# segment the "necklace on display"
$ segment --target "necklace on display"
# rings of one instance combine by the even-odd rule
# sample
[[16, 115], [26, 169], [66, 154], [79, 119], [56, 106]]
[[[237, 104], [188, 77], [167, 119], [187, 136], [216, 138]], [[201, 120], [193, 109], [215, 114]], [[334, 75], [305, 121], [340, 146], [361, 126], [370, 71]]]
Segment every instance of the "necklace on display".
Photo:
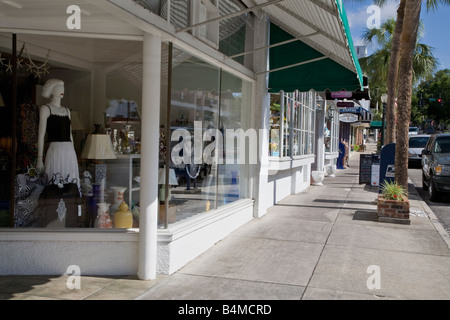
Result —
[[52, 111], [52, 114], [61, 116], [65, 116], [67, 115], [66, 108], [65, 108], [60, 105], [57, 106], [50, 103], [47, 105], [49, 105]]

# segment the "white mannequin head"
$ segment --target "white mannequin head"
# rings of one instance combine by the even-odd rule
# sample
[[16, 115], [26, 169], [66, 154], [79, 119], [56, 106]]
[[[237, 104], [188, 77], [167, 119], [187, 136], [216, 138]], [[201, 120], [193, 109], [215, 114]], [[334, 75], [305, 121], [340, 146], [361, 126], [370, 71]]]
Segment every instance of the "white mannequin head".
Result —
[[49, 79], [45, 84], [42, 91], [42, 96], [46, 98], [52, 99], [56, 98], [57, 99], [62, 99], [64, 96], [64, 83], [62, 80], [56, 79]]

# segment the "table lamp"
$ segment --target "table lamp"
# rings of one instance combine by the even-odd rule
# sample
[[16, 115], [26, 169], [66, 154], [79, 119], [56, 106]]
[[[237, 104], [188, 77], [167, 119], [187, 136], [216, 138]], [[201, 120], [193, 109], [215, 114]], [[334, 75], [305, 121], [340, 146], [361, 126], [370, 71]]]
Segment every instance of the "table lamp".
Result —
[[93, 160], [94, 163], [95, 183], [100, 185], [100, 196], [99, 201], [104, 203], [104, 195], [106, 183], [106, 174], [107, 170], [105, 160], [114, 159], [118, 158], [113, 150], [112, 143], [109, 135], [103, 134], [90, 134], [87, 138], [81, 157], [83, 159]]

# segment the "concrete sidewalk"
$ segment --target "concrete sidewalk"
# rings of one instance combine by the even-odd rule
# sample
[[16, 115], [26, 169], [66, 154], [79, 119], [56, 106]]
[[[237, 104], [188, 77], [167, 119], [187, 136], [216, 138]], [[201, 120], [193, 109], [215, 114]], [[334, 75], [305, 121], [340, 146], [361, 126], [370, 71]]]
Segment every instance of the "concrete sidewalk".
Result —
[[[0, 277], [0, 299], [74, 299], [207, 300], [267, 300], [356, 299], [450, 299], [450, 238], [429, 208], [412, 186], [410, 187], [411, 215], [411, 225], [383, 223], [376, 221], [376, 206], [377, 188], [359, 184], [359, 155], [355, 154], [351, 159], [349, 168], [337, 172], [335, 177], [326, 177], [323, 186], [312, 186], [302, 193], [288, 197], [270, 209], [267, 215], [245, 225], [173, 275], [169, 276], [160, 276], [155, 281], [139, 281], [134, 278], [82, 277], [82, 290], [68, 290], [66, 285], [67, 277]], [[377, 284], [380, 288], [368, 288]]]

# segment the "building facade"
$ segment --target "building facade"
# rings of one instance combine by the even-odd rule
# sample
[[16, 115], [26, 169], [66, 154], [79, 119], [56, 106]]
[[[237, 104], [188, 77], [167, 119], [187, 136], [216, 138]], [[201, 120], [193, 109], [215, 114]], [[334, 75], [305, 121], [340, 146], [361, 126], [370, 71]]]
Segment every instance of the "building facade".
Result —
[[[147, 0], [77, 0], [44, 1], [21, 0], [0, 4], [1, 93], [5, 107], [0, 108], [2, 123], [2, 176], [0, 246], [0, 275], [64, 274], [69, 266], [78, 266], [84, 275], [138, 275], [140, 279], [154, 279], [157, 273], [171, 274], [250, 220], [264, 216], [269, 208], [284, 198], [310, 187], [312, 170], [322, 171], [336, 164], [339, 149], [339, 111], [334, 100], [327, 99], [327, 92], [362, 90], [362, 78], [341, 1], [249, 0]], [[68, 143], [76, 156], [75, 173], [66, 174], [67, 160], [59, 167], [52, 165], [68, 154], [62, 146]], [[66, 117], [70, 119], [70, 131], [61, 129]], [[124, 201], [128, 208], [119, 206]]]

